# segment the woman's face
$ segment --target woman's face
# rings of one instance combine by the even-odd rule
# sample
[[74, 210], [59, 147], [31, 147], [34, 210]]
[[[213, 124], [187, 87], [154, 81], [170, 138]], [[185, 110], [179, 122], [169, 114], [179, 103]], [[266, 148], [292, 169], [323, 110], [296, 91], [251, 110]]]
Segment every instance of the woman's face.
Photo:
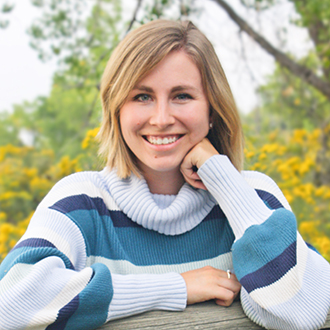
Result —
[[140, 81], [130, 93], [126, 102], [120, 112], [120, 121], [121, 129], [125, 142], [137, 158], [137, 164], [142, 173], [158, 172], [179, 171], [181, 162], [190, 149], [203, 139], [209, 132], [209, 104], [203, 89], [201, 77], [199, 70], [189, 57], [182, 51], [174, 51], [168, 55], [144, 78]]

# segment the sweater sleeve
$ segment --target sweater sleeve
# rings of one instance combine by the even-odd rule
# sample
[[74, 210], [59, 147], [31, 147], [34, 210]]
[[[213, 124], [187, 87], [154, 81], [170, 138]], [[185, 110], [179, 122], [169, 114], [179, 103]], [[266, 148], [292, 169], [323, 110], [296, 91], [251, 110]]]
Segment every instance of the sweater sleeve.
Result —
[[[126, 275], [112, 274], [108, 267], [102, 263], [96, 263], [90, 266], [86, 264], [87, 256], [86, 252], [88, 243], [84, 238], [78, 225], [68, 216], [56, 210], [41, 205], [36, 211], [25, 234], [5, 259], [0, 266], [0, 329], [6, 330], [23, 329], [95, 329], [111, 319], [123, 317], [153, 309], [171, 310], [175, 311], [184, 309], [186, 305], [186, 289], [184, 279], [178, 273], [154, 274], [138, 274]], [[57, 189], [49, 194], [50, 199], [54, 199]]]
[[[297, 231], [296, 219], [282, 193], [273, 181], [265, 175], [256, 172], [245, 176], [237, 171], [225, 155], [212, 156], [197, 172], [208, 190], [217, 201], [226, 215], [235, 235], [235, 241], [232, 247], [233, 263], [235, 274], [242, 285], [241, 294], [242, 306], [247, 316], [260, 325], [270, 329], [283, 329], [287, 330], [300, 329], [318, 329], [325, 321], [330, 305], [330, 264], [316, 252], [308, 247]], [[269, 203], [261, 199], [255, 189], [250, 185], [252, 180], [258, 187], [258, 191], [268, 196]], [[276, 209], [272, 209], [271, 204], [276, 205]]]

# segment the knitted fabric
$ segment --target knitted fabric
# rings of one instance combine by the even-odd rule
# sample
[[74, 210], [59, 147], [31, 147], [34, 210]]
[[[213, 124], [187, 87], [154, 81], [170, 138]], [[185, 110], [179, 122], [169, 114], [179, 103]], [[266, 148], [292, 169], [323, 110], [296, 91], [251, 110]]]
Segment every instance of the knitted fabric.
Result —
[[0, 266], [0, 329], [94, 329], [111, 320], [155, 309], [178, 311], [185, 309], [187, 296], [185, 283], [180, 273], [208, 265], [224, 270], [233, 269], [242, 286], [241, 300], [244, 311], [252, 320], [265, 327], [273, 329], [317, 329], [324, 323], [330, 304], [330, 265], [318, 253], [308, 247], [297, 232], [296, 221], [285, 198], [274, 182], [265, 175], [255, 172], [238, 173], [225, 156], [213, 156], [197, 171], [208, 191], [197, 190], [185, 183], [177, 196], [151, 195], [145, 180], [133, 176], [125, 180], [119, 180], [115, 171], [85, 172], [74, 174], [58, 182], [38, 207], [26, 232]]

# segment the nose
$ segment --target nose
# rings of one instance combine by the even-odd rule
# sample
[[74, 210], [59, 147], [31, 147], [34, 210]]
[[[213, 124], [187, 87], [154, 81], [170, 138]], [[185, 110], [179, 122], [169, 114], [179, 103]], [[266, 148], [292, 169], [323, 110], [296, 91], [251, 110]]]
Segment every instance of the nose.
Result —
[[159, 128], [163, 129], [175, 123], [175, 119], [173, 115], [171, 110], [171, 106], [165, 101], [160, 101], [155, 104], [152, 115], [150, 119], [150, 124]]

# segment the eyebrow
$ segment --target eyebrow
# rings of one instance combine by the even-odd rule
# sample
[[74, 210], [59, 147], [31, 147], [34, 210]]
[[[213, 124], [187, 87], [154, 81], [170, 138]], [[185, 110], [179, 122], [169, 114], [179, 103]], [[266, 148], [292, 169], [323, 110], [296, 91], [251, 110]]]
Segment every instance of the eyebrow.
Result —
[[153, 92], [153, 89], [149, 87], [142, 85], [140, 86], [136, 86], [132, 89], [134, 90], [145, 91], [151, 93]]
[[[192, 90], [197, 92], [199, 89], [189, 85], [180, 85], [173, 87], [171, 90], [172, 93], [175, 92], [186, 90]], [[153, 93], [154, 91], [152, 88], [144, 85], [137, 85], [133, 90], [145, 91], [146, 92]]]

